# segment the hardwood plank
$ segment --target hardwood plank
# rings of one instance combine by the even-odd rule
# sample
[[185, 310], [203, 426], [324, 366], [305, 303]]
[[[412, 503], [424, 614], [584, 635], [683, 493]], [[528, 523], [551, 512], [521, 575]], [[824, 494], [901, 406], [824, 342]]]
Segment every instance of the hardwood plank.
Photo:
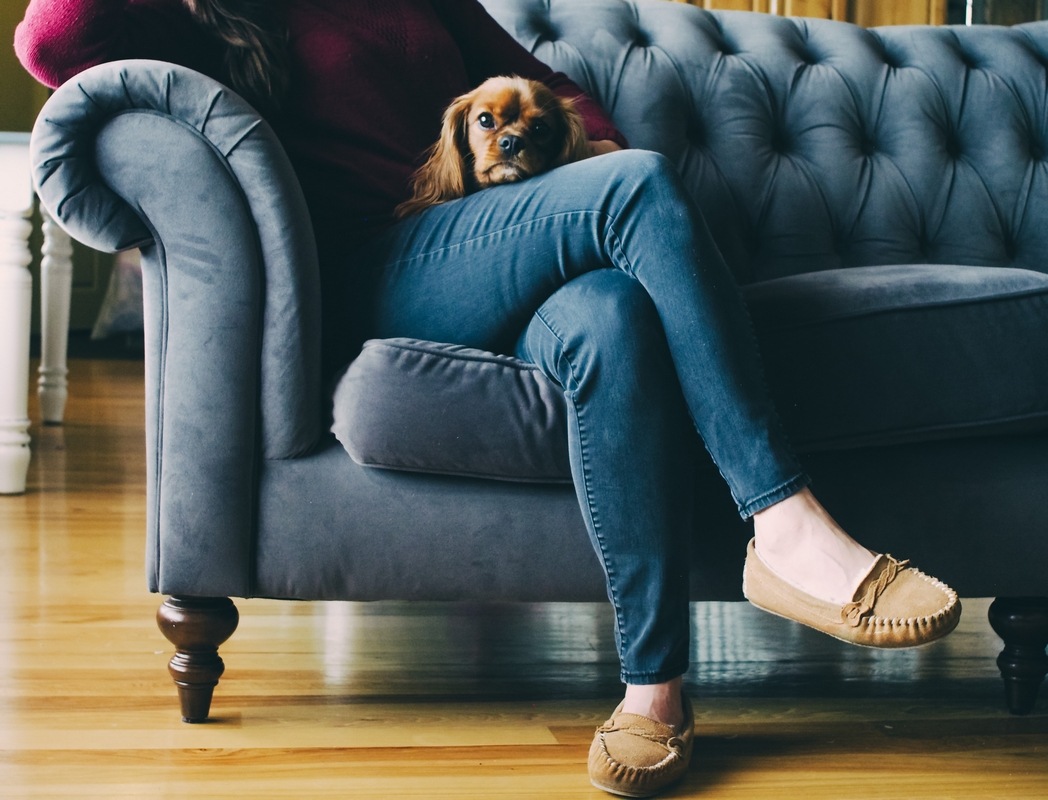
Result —
[[[0, 690], [0, 798], [112, 798], [331, 798], [605, 798], [588, 784], [584, 764], [593, 729], [610, 712], [620, 693], [608, 608], [592, 604], [286, 603], [262, 600], [240, 601], [241, 627], [221, 652], [227, 664], [208, 725], [183, 725], [165, 666], [171, 650], [152, 622], [159, 599], [144, 591], [144, 452], [141, 363], [130, 361], [73, 361], [68, 422], [63, 428], [35, 427], [29, 493], [0, 501]], [[1045, 698], [1029, 718], [1007, 716], [994, 660], [999, 644], [986, 622], [987, 600], [965, 599], [965, 616], [956, 634], [928, 648], [892, 653], [851, 648], [735, 602], [694, 606], [694, 663], [687, 684], [696, 701], [697, 739], [693, 768], [683, 784], [665, 797], [830, 800], [880, 798], [1048, 798], [1048, 719]]]

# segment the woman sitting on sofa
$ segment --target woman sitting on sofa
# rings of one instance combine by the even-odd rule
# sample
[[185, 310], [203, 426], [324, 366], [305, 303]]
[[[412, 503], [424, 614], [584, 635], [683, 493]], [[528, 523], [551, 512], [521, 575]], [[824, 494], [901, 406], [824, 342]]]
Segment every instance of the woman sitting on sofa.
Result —
[[[588, 764], [596, 786], [628, 797], [653, 795], [685, 773], [691, 752], [693, 715], [681, 686], [689, 655], [688, 565], [689, 468], [697, 457], [687, 426], [694, 425], [754, 532], [745, 568], [745, 593], [757, 606], [857, 644], [888, 647], [919, 645], [952, 631], [961, 611], [954, 591], [914, 569], [862, 547], [839, 527], [808, 490], [808, 479], [789, 449], [765, 386], [754, 338], [735, 283], [671, 164], [659, 155], [631, 150], [608, 116], [570, 80], [535, 59], [494, 22], [477, 0], [286, 0], [31, 0], [15, 41], [20, 59], [37, 78], [52, 87], [96, 63], [130, 57], [173, 61], [226, 82], [270, 118], [294, 163], [310, 205], [319, 249], [323, 283], [324, 364], [329, 375], [349, 360], [362, 337], [412, 337], [516, 354], [534, 363], [564, 389], [571, 413], [570, 455], [574, 482], [590, 535], [605, 570], [626, 697], [595, 736]], [[580, 108], [595, 156], [520, 182], [477, 192], [397, 221], [392, 211], [409, 196], [411, 175], [438, 133], [445, 105], [490, 76], [512, 73], [541, 81]], [[369, 313], [365, 330], [348, 329], [350, 298], [363, 296]]]

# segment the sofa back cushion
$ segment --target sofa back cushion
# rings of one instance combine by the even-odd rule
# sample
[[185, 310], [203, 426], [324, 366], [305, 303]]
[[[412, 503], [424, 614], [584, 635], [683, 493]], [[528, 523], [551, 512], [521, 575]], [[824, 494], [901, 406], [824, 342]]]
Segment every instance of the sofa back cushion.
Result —
[[895, 27], [869, 30], [838, 22], [738, 12], [713, 12], [664, 0], [482, 0], [499, 22], [543, 61], [568, 74], [602, 102], [634, 146], [670, 155], [687, 179], [723, 251], [742, 283], [841, 267], [912, 263], [1005, 266], [1047, 271], [1048, 227], [1040, 223], [1048, 209], [1048, 22], [1014, 27]]

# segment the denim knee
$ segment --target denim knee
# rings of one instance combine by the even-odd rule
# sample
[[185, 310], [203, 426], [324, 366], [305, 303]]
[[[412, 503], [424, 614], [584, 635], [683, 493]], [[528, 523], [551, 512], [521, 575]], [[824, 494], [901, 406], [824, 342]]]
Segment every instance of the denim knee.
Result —
[[638, 358], [664, 358], [668, 362], [661, 323], [652, 300], [637, 281], [625, 273], [611, 269], [602, 269], [581, 276], [556, 293], [536, 312], [536, 316], [549, 328], [559, 343], [558, 357], [551, 363], [556, 365], [555, 379], [568, 391], [578, 391], [596, 369], [620, 373], [626, 389], [637, 384], [634, 368]]
[[617, 173], [624, 176], [630, 176], [641, 180], [654, 179], [660, 182], [670, 179], [676, 182], [679, 178], [679, 172], [670, 159], [661, 153], [648, 150], [633, 149], [614, 152], [608, 158], [608, 170], [611, 175]]
[[627, 150], [611, 154], [608, 160], [608, 190], [611, 195], [618, 197], [623, 209], [629, 211], [644, 209], [646, 213], [667, 212], [679, 216], [684, 208], [693, 208], [693, 203], [674, 164], [664, 154], [642, 150]]

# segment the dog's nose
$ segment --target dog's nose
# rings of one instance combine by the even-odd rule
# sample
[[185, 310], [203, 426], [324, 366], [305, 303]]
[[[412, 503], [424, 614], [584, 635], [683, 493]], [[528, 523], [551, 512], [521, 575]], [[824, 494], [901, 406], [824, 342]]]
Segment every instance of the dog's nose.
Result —
[[524, 149], [524, 142], [521, 137], [513, 135], [504, 135], [498, 139], [498, 145], [501, 151], [507, 156], [511, 157], [517, 155], [520, 151]]

